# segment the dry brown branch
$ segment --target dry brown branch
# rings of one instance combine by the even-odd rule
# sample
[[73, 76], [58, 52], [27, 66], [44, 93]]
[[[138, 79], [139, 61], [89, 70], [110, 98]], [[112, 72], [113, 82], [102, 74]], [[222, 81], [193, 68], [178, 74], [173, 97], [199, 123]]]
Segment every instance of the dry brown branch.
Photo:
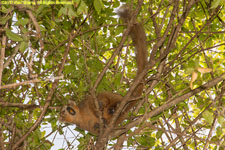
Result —
[[14, 88], [18, 86], [21, 86], [34, 83], [41, 82], [46, 82], [50, 81], [63, 79], [63, 76], [57, 76], [59, 77], [55, 77], [44, 79], [45, 80], [35, 79], [31, 80], [17, 83], [10, 84], [2, 86], [0, 86], [0, 89], [3, 89]]
[[[190, 122], [190, 125], [184, 129], [181, 133], [182, 134], [186, 134], [186, 133], [189, 129], [189, 128], [193, 126], [191, 125], [194, 125], [202, 116], [202, 114], [212, 106], [212, 103], [208, 105], [192, 122]], [[174, 141], [171, 141], [169, 145], [165, 148], [167, 150], [175, 144], [179, 138], [180, 137], [176, 137], [176, 138], [172, 140]]]
[[3, 132], [2, 128], [3, 130], [1, 123], [0, 125], [0, 148], [1, 150], [5, 150], [4, 145], [4, 141]]
[[212, 133], [215, 129], [217, 122], [217, 120], [218, 114], [215, 114], [213, 122], [208, 135], [206, 139], [205, 144], [203, 150], [209, 149], [207, 148], [209, 144], [209, 140], [210, 141], [212, 137]]
[[113, 146], [114, 148], [114, 150], [119, 150], [123, 148], [123, 143], [126, 138], [126, 134], [121, 135], [117, 140], [117, 143]]
[[[39, 108], [43, 108], [43, 106], [34, 104], [30, 104], [16, 103], [12, 103], [1, 101], [0, 102], [0, 107], [17, 107], [23, 109], [29, 109], [27, 110], [32, 109]], [[61, 108], [59, 107], [54, 107], [50, 106], [49, 109], [55, 110], [59, 110]]]
[[[184, 149], [184, 150], [188, 150], [188, 148], [183, 137], [184, 135], [177, 134], [177, 136], [180, 140], [180, 142], [181, 142]], [[176, 130], [176, 132], [181, 133], [181, 130], [180, 126], [181, 126], [179, 121], [178, 118], [175, 118]], [[177, 113], [174, 114], [177, 115]]]
[[44, 45], [43, 40], [41, 33], [41, 31], [38, 23], [37, 20], [32, 13], [32, 11], [30, 10], [26, 10], [27, 13], [33, 22], [34, 25], [36, 30], [38, 39], [39, 39], [40, 45], [41, 50], [44, 49]]
[[15, 48], [15, 50], [14, 50], [12, 55], [7, 59], [3, 66], [3, 69], [7, 67], [11, 62], [13, 58], [14, 58], [17, 53], [19, 49], [20, 44], [19, 46], [18, 44]]
[[1, 85], [2, 77], [3, 67], [5, 55], [6, 40], [6, 35], [3, 35], [2, 41], [0, 42], [2, 42], [1, 46], [2, 44], [1, 49], [0, 64], [0, 87]]
[[163, 36], [158, 40], [156, 44], [154, 44], [152, 51], [150, 55], [150, 62], [151, 66], [154, 66], [156, 62], [155, 56], [159, 47], [162, 45], [169, 33], [169, 32], [172, 28], [173, 22], [175, 17], [175, 13], [177, 9], [176, 3], [174, 3], [179, 1], [175, 1], [173, 4], [173, 9], [171, 13], [170, 19], [168, 20], [170, 20], [164, 33], [163, 32]]

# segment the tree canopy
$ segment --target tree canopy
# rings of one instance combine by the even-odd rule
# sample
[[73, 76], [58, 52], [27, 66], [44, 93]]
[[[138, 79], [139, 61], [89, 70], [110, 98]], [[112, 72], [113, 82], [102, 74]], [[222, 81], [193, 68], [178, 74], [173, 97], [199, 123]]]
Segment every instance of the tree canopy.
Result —
[[[182, 149], [186, 150], [195, 149], [210, 149], [221, 150], [225, 148], [225, 72], [225, 17], [224, 0], [187, 0], [129, 1], [83, 0], [59, 1], [35, 1], [26, 6], [23, 1], [18, 0], [16, 4], [9, 1], [2, 1], [0, 5], [1, 9], [0, 14], [0, 92], [0, 150], [10, 149], [55, 149], [146, 149], [165, 150]], [[135, 12], [137, 20], [143, 24], [147, 36], [148, 52], [148, 65], [141, 75], [145, 76], [145, 86], [144, 91], [137, 104], [124, 122], [118, 126], [110, 126], [98, 137], [77, 128], [73, 131], [69, 131], [68, 126], [58, 121], [60, 108], [72, 100], [78, 103], [92, 90], [96, 93], [103, 91], [110, 91], [125, 96], [131, 87], [139, 82], [134, 80], [136, 73], [136, 65], [134, 48], [126, 30], [126, 24], [119, 20], [116, 12], [122, 4], [129, 4]], [[66, 131], [75, 133], [71, 141], [67, 139]], [[63, 135], [63, 139], [56, 141], [58, 135]], [[65, 144], [58, 147], [53, 147], [60, 142]], [[46, 124], [51, 131], [47, 133], [45, 129]]]

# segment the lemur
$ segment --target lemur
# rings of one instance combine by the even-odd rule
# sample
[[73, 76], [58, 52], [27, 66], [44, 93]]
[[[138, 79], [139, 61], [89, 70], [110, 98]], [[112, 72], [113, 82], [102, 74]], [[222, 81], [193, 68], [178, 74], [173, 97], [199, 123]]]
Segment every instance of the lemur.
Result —
[[[59, 120], [68, 123], [76, 124], [78, 128], [86, 130], [95, 135], [99, 135], [99, 129], [100, 121], [94, 101], [93, 97], [91, 95], [87, 95], [84, 100], [82, 100], [77, 106], [72, 100], [65, 106], [61, 109], [60, 116]], [[131, 38], [134, 46], [136, 50], [135, 54], [137, 63], [137, 71], [136, 76], [138, 76], [143, 70], [147, 64], [147, 50], [146, 35], [142, 24], [137, 22], [134, 20], [129, 32]], [[117, 108], [122, 100], [123, 100], [123, 96], [110, 92], [101, 92], [97, 94], [97, 100], [103, 115], [102, 114], [104, 124], [108, 124]], [[123, 21], [123, 22], [128, 24], [131, 20], [133, 13], [129, 7], [121, 7], [117, 13]], [[140, 82], [137, 86], [131, 96], [133, 98], [141, 96], [144, 86], [144, 82]], [[127, 104], [127, 105], [124, 111], [128, 111], [138, 102], [134, 101]], [[124, 116], [119, 116], [117, 119], [116, 124], [120, 123], [124, 120]]]

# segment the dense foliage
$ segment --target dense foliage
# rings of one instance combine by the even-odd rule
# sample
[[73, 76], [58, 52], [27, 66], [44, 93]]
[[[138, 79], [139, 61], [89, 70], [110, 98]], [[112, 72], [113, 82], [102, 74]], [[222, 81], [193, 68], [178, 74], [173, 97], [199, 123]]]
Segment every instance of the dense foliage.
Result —
[[[0, 149], [15, 149], [19, 148], [28, 150], [37, 149], [83, 149], [96, 147], [100, 149], [104, 147], [115, 149], [154, 149], [158, 150], [171, 149], [212, 149], [225, 149], [225, 95], [225, 73], [225, 11], [222, 0], [180, 0], [141, 1], [137, 3], [133, 1], [79, 0], [73, 0], [72, 4], [50, 4], [16, 5], [2, 4], [0, 14], [0, 39], [1, 43], [0, 72]], [[66, 104], [70, 99], [79, 103], [86, 94], [96, 86], [95, 91], [112, 91], [125, 96], [129, 88], [135, 81], [133, 80], [136, 74], [136, 65], [132, 43], [129, 37], [124, 43], [121, 39], [125, 36], [125, 27], [116, 14], [116, 10], [123, 3], [129, 3], [137, 13], [137, 20], [143, 23], [147, 36], [149, 59], [149, 66], [145, 69], [146, 77], [145, 91], [133, 112], [118, 130], [102, 135], [98, 138], [88, 133], [78, 129], [71, 131], [69, 127], [59, 122], [58, 117], [60, 107]], [[67, 132], [74, 133], [68, 136]]]

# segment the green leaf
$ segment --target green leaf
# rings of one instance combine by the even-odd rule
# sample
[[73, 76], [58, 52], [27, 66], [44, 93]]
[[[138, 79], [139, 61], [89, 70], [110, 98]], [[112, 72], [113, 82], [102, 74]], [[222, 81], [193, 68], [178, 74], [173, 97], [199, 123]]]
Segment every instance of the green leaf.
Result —
[[123, 74], [120, 73], [116, 74], [115, 78], [114, 83], [116, 87], [120, 87], [121, 85], [120, 81], [121, 82], [122, 75]]
[[80, 2], [80, 4], [77, 10], [77, 14], [79, 15], [86, 12], [87, 10], [87, 6], [83, 0]]
[[223, 129], [221, 127], [217, 127], [216, 132], [217, 136], [220, 137], [223, 133]]
[[15, 25], [17, 26], [22, 25], [22, 26], [26, 25], [29, 21], [29, 19], [25, 18], [26, 19], [21, 19], [16, 22]]
[[70, 58], [73, 62], [74, 63], [78, 62], [77, 61], [77, 56], [75, 52], [75, 50], [70, 50], [69, 54]]
[[73, 7], [69, 7], [68, 15], [71, 17], [77, 17], [77, 13], [74, 11]]
[[11, 30], [7, 29], [6, 30], [6, 34], [8, 38], [14, 41], [23, 41], [23, 38], [17, 34], [13, 33]]
[[5, 5], [2, 5], [0, 11], [0, 12], [7, 13], [11, 11], [10, 9], [12, 8], [7, 8], [3, 6]]
[[65, 7], [61, 7], [58, 13], [58, 15], [59, 17], [67, 13], [67, 9]]
[[94, 7], [97, 12], [100, 13], [103, 8], [104, 10], [104, 6], [101, 0], [94, 0]]
[[217, 8], [221, 3], [222, 5], [222, 1], [224, 0], [214, 0], [212, 3], [211, 9]]
[[203, 118], [205, 119], [208, 124], [212, 124], [214, 118], [213, 117], [213, 113], [209, 112], [210, 111], [205, 111], [203, 114]]
[[136, 139], [138, 142], [139, 143], [141, 144], [139, 145], [148, 146], [154, 146], [155, 142], [155, 139], [151, 137], [150, 136], [150, 135], [147, 136], [145, 135], [143, 136], [136, 137]]
[[8, 20], [12, 18], [11, 16], [7, 16], [5, 17], [1, 17], [0, 24], [4, 25]]
[[42, 14], [45, 8], [49, 6], [47, 5], [41, 5], [37, 8], [36, 13], [37, 15], [41, 14], [44, 15]]
[[64, 69], [65, 74], [69, 74], [74, 72], [75, 68], [75, 66], [71, 65], [67, 65], [69, 66], [65, 66]]
[[185, 73], [190, 74], [195, 71], [195, 68], [187, 68], [185, 71]]
[[156, 137], [157, 139], [161, 138], [161, 137], [163, 133], [163, 131], [159, 131], [156, 133]]
[[218, 118], [218, 122], [221, 126], [224, 122], [224, 117], [220, 116]]
[[43, 146], [43, 149], [51, 149], [51, 148], [52, 144], [51, 146], [52, 143], [45, 142]]
[[78, 5], [79, 5], [81, 0], [72, 0], [76, 8]]
[[90, 69], [91, 67], [91, 70], [96, 71], [94, 72], [101, 70], [102, 68], [102, 63], [97, 59], [91, 59], [87, 61], [87, 64]]
[[19, 50], [21, 50], [19, 51], [23, 53], [28, 47], [28, 43], [26, 42], [21, 42]]

